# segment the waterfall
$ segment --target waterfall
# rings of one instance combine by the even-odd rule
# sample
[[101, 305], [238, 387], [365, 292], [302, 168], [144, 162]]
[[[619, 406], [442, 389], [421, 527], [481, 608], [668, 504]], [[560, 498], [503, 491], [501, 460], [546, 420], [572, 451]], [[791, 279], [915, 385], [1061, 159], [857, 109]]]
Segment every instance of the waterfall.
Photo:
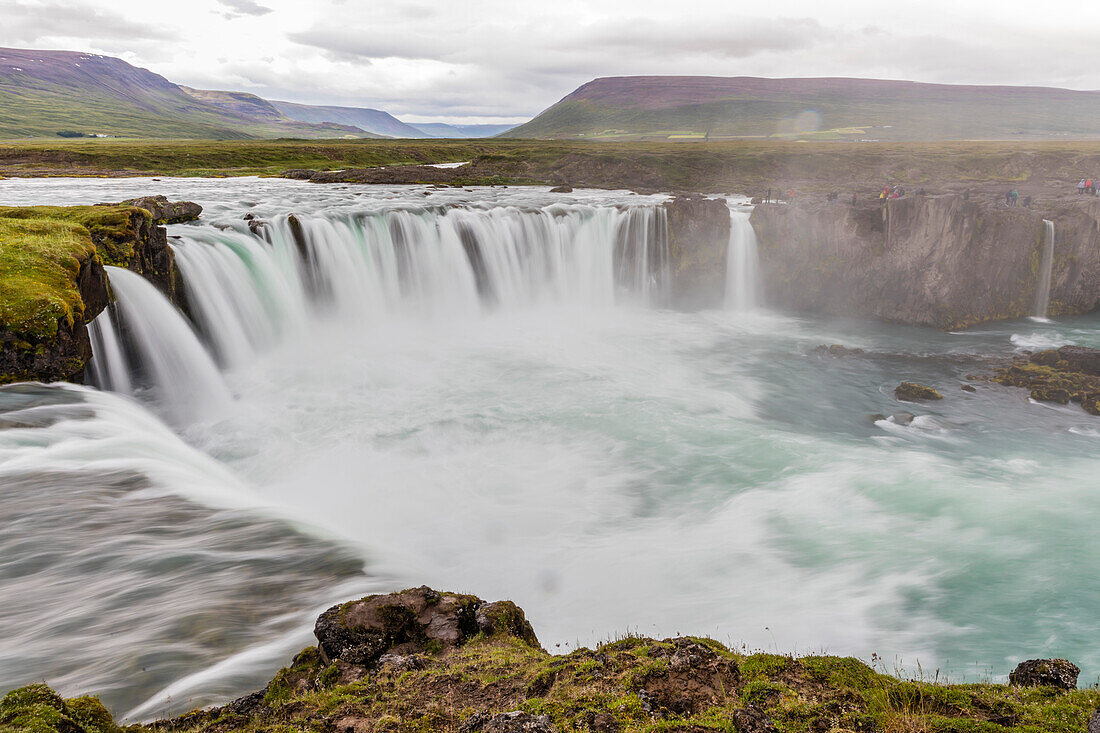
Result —
[[750, 310], [759, 305], [758, 268], [758, 253], [756, 236], [750, 221], [750, 213], [736, 210], [730, 209], [730, 231], [727, 256], [727, 269], [725, 303], [727, 310], [738, 311]]
[[97, 387], [132, 394], [151, 388], [155, 400], [163, 405], [169, 418], [177, 422], [183, 422], [210, 415], [230, 399], [230, 393], [216, 366], [185, 319], [159, 291], [142, 277], [122, 268], [106, 267], [116, 301], [112, 307], [95, 319], [91, 333], [94, 358], [89, 371]]
[[1049, 302], [1053, 262], [1054, 240], [1055, 233], [1053, 221], [1044, 219], [1044, 247], [1038, 277], [1033, 317], [1037, 319], [1046, 320], [1048, 316]]
[[217, 367], [232, 369], [247, 364], [255, 355], [321, 319], [341, 319], [357, 324], [386, 321], [398, 315], [432, 319], [469, 319], [487, 312], [556, 303], [588, 308], [627, 303], [657, 306], [666, 304], [669, 279], [667, 224], [663, 208], [652, 206], [618, 207], [557, 204], [536, 209], [505, 206], [483, 209], [458, 207], [425, 209], [400, 208], [366, 213], [276, 217], [254, 233], [242, 225], [236, 228], [188, 227], [172, 245], [183, 280], [191, 324], [152, 286], [131, 272], [108, 267], [117, 303], [92, 324], [93, 353], [88, 376], [99, 387], [130, 394], [152, 387], [160, 399], [169, 394], [216, 403], [229, 397]]

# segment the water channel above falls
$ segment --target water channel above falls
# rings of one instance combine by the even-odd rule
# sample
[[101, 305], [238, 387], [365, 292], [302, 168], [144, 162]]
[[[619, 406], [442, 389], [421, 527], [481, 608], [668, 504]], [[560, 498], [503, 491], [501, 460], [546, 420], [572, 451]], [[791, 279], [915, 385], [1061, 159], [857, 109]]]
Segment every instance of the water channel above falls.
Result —
[[[546, 190], [339, 186], [259, 179], [0, 180], [0, 204], [94, 203], [154, 192], [204, 205], [201, 223], [169, 227], [192, 305], [190, 319], [146, 305], [98, 325], [97, 380], [117, 391], [19, 385], [0, 394], [0, 690], [43, 678], [66, 693], [98, 691], [120, 717], [142, 718], [228, 698], [260, 687], [310, 639], [313, 618], [329, 604], [364, 593], [423, 584], [518, 602], [548, 649], [562, 651], [631, 632], [660, 637], [690, 633], [773, 652], [852, 654], [972, 679], [1006, 674], [1020, 658], [1063, 655], [1081, 665], [1084, 684], [1100, 677], [1095, 615], [1100, 593], [1092, 568], [1099, 553], [1100, 422], [1077, 408], [1029, 403], [1023, 391], [981, 384], [973, 395], [958, 389], [968, 373], [988, 371], [988, 357], [1067, 343], [1100, 346], [1100, 318], [1003, 323], [958, 333], [788, 315], [750, 306], [743, 293], [727, 294], [728, 310], [677, 312], [663, 304], [659, 198], [612, 192], [549, 194]], [[890, 390], [907, 378], [943, 391], [942, 403], [897, 404]], [[310, 233], [305, 254], [282, 237], [292, 212]], [[193, 342], [164, 326], [141, 334], [126, 318], [162, 319], [189, 329]], [[730, 238], [734, 263], [754, 262], [748, 231]], [[485, 257], [480, 274], [458, 255], [473, 235]], [[251, 236], [242, 216], [274, 222], [270, 243]], [[835, 358], [813, 351], [828, 342], [863, 348], [863, 354]], [[148, 295], [122, 275], [118, 296], [132, 305]], [[901, 410], [919, 415], [908, 427], [868, 416]], [[294, 257], [321, 261], [321, 277], [303, 277]], [[726, 282], [768, 294], [740, 270]], [[173, 371], [193, 358], [206, 363], [201, 374]]]

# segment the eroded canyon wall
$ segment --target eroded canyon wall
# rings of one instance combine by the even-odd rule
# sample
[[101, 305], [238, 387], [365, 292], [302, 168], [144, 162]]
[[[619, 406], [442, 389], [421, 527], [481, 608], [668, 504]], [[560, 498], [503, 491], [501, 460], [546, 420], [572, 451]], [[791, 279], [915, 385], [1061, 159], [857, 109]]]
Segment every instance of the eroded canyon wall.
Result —
[[1089, 197], [1055, 203], [1040, 210], [967, 201], [960, 194], [917, 196], [852, 205], [817, 203], [789, 205], [766, 204], [755, 207], [751, 219], [758, 238], [762, 278], [769, 306], [835, 315], [870, 317], [899, 323], [955, 329], [987, 321], [1024, 317], [1033, 313], [1044, 243], [1044, 218], [1054, 221], [1055, 237], [1049, 312], [1050, 316], [1090, 312], [1100, 300], [1100, 199]]

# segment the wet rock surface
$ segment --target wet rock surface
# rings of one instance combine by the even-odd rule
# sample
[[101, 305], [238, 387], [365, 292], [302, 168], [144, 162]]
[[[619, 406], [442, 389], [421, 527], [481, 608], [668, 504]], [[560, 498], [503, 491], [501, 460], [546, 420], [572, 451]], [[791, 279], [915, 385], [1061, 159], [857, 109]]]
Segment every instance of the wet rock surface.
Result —
[[1086, 197], [1045, 202], [1043, 210], [1001, 206], [952, 193], [930, 196], [910, 196], [881, 202], [861, 196], [855, 204], [812, 202], [758, 205], [751, 218], [758, 239], [761, 273], [770, 304], [799, 311], [875, 318], [887, 321], [952, 330], [982, 322], [1028, 316], [1034, 311], [1046, 219], [1054, 221], [1055, 233], [1049, 312], [1054, 315], [1092, 312], [1100, 298], [1100, 199]]
[[933, 401], [942, 400], [943, 396], [939, 392], [932, 388], [922, 385], [910, 382], [903, 382], [894, 389], [894, 395], [898, 400], [911, 402], [922, 401]]
[[673, 306], [685, 308], [716, 307], [722, 303], [725, 295], [726, 265], [730, 232], [730, 214], [726, 201], [695, 195], [681, 195], [664, 204], [668, 228], [668, 248], [670, 279], [670, 295]]
[[1077, 346], [1066, 346], [1018, 357], [1008, 366], [997, 371], [993, 378], [997, 383], [1028, 389], [1032, 400], [1061, 404], [1078, 403], [1087, 412], [1093, 415], [1100, 415], [1100, 350]]

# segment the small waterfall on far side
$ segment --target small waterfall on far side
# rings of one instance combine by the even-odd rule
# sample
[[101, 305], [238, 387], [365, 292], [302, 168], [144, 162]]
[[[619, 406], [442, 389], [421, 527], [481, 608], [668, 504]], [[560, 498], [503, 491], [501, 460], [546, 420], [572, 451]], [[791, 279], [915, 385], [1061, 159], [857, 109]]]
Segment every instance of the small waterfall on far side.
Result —
[[139, 275], [119, 267], [106, 267], [116, 301], [110, 309], [95, 320], [90, 334], [94, 353], [90, 373], [98, 388], [132, 394], [141, 386], [150, 386], [172, 420], [185, 421], [209, 414], [231, 399], [231, 394], [216, 365], [185, 319], [156, 288]]
[[1053, 261], [1054, 239], [1055, 234], [1053, 221], [1044, 219], [1044, 248], [1040, 265], [1033, 316], [1037, 319], [1046, 320], [1048, 316], [1049, 302]]
[[758, 280], [758, 253], [756, 236], [751, 224], [749, 213], [731, 209], [730, 234], [728, 246], [725, 303], [726, 310], [737, 311], [751, 310], [759, 305]]

